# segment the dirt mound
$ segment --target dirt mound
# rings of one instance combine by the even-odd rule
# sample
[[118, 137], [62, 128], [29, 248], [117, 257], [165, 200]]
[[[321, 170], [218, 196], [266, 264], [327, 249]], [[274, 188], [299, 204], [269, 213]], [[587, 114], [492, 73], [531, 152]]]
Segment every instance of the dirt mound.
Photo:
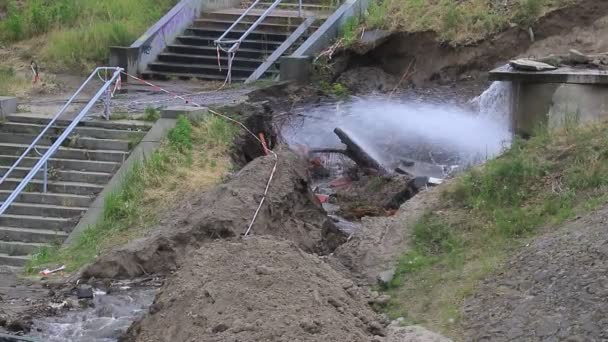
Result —
[[209, 243], [190, 254], [188, 262], [161, 290], [146, 317], [132, 326], [123, 341], [223, 341], [342, 341], [346, 342], [371, 341], [374, 335], [385, 334], [384, 321], [367, 306], [364, 291], [343, 277], [318, 257], [303, 252], [294, 243], [256, 237], [238, 241], [225, 241]]
[[553, 341], [561, 340], [576, 341], [596, 341], [608, 339], [608, 304], [606, 300], [608, 293], [608, 235], [606, 235], [606, 219], [608, 215], [608, 208], [589, 217], [567, 224], [563, 229], [538, 239], [512, 258], [503, 269], [501, 273], [484, 281], [479, 288], [476, 295], [468, 300], [464, 309], [464, 321], [469, 340], [478, 341], [503, 341], [520, 340]]
[[367, 94], [375, 92], [387, 92], [393, 90], [399, 82], [396, 77], [383, 71], [382, 69], [374, 67], [362, 67], [349, 70], [343, 73], [337, 78], [336, 82], [343, 84], [350, 90], [355, 93], [362, 94]]
[[340, 208], [338, 215], [348, 220], [358, 220], [365, 216], [385, 216], [394, 214], [395, 209], [398, 209], [401, 204], [415, 195], [414, 187], [410, 187], [411, 177], [401, 175], [381, 176], [370, 176], [362, 175], [356, 177], [360, 178], [343, 187], [337, 188], [335, 196]]
[[[194, 198], [148, 235], [104, 255], [93, 264], [84, 270], [83, 277], [110, 278], [134, 277], [150, 273], [165, 273], [176, 269], [191, 250], [198, 249], [203, 243], [216, 239], [230, 238], [244, 234], [261, 199], [275, 161], [272, 155], [256, 159], [236, 174], [232, 180]], [[289, 151], [279, 151], [278, 169], [272, 183], [266, 200], [251, 231], [252, 235], [270, 235], [294, 241], [299, 247], [308, 252], [327, 253], [336, 248], [344, 238], [325, 214], [319, 202], [310, 190], [305, 163]]]

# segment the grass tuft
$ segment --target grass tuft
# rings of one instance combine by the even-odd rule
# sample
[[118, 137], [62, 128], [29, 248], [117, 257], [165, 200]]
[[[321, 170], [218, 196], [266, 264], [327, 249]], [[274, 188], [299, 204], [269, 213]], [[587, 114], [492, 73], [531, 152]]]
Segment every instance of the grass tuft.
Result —
[[[520, 0], [512, 2], [507, 2], [480, 0], [437, 0], [433, 1], [417, 0], [372, 0], [364, 22], [365, 28], [378, 28], [391, 30], [416, 32], [429, 30], [437, 32], [441, 40], [457, 43], [465, 43], [482, 39], [498, 32], [508, 27], [512, 24], [517, 24], [526, 28], [532, 24], [546, 11], [564, 6], [574, 2], [570, 0]], [[350, 28], [348, 32], [357, 30]]]

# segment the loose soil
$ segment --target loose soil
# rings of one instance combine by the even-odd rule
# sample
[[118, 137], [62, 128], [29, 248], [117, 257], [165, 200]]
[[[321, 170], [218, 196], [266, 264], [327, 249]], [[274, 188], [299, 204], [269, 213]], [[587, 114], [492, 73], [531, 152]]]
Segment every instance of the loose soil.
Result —
[[477, 341], [556, 341], [560, 340], [575, 341], [603, 341], [608, 339], [608, 305], [605, 300], [608, 295], [608, 237], [606, 233], [606, 222], [608, 215], [608, 207], [588, 216], [566, 224], [556, 231], [552, 231], [532, 242], [509, 260], [499, 273], [482, 282], [474, 296], [467, 300], [464, 309], [464, 323], [468, 340]]
[[374, 335], [385, 335], [384, 320], [367, 305], [366, 292], [338, 273], [321, 258], [304, 252], [294, 243], [274, 238], [253, 237], [228, 241], [212, 242], [189, 254], [188, 260], [179, 272], [162, 288], [145, 319], [132, 326], [123, 341], [285, 341], [370, 341]]
[[[217, 239], [233, 238], [244, 234], [259, 204], [275, 161], [273, 155], [256, 159], [236, 174], [233, 179], [210, 191], [194, 196], [177, 208], [174, 213], [147, 236], [133, 241], [101, 257], [84, 271], [84, 277], [109, 278], [129, 278], [151, 273], [165, 274], [175, 270], [189, 258], [190, 252], [199, 248], [205, 243]], [[269, 235], [295, 242], [299, 247], [308, 252], [328, 253], [334, 250], [344, 239], [332, 222], [327, 217], [320, 204], [310, 189], [304, 162], [291, 152], [279, 150], [277, 170], [265, 203], [258, 215], [251, 232], [255, 236]]]

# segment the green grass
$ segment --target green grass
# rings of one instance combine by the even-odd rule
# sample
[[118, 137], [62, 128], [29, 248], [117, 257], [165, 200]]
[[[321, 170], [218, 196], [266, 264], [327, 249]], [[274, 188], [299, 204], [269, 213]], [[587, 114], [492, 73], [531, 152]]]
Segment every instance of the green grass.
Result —
[[47, 266], [66, 265], [68, 271], [73, 271], [95, 259], [97, 255], [108, 249], [125, 243], [141, 235], [143, 231], [157, 222], [157, 214], [174, 206], [176, 201], [186, 193], [194, 191], [202, 191], [218, 182], [230, 167], [230, 163], [226, 155], [238, 128], [217, 117], [210, 117], [200, 122], [193, 123], [180, 116], [175, 127], [169, 132], [168, 137], [159, 149], [143, 162], [135, 165], [125, 176], [118, 189], [105, 198], [102, 216], [98, 223], [84, 230], [71, 245], [65, 246], [46, 247], [33, 254], [25, 272], [32, 274]]
[[422, 31], [431, 30], [437, 32], [442, 40], [457, 43], [464, 43], [478, 40], [505, 29], [511, 24], [517, 24], [526, 28], [531, 25], [546, 11], [574, 2], [574, 0], [518, 0], [506, 8], [501, 1], [471, 0], [373, 0], [367, 12], [364, 27], [411, 31]]
[[14, 96], [19, 94], [29, 87], [30, 87], [30, 82], [16, 73], [14, 69], [7, 67], [0, 66], [0, 96]]
[[540, 129], [537, 135], [529, 140], [516, 140], [504, 155], [466, 173], [447, 186], [443, 191], [441, 204], [429, 210], [412, 229], [411, 246], [399, 261], [395, 277], [386, 289], [394, 298], [387, 311], [391, 317], [405, 317], [407, 322], [425, 325], [442, 332], [457, 340], [461, 340], [460, 314], [465, 298], [473, 293], [478, 281], [500, 268], [506, 257], [541, 232], [547, 231], [580, 214], [597, 208], [608, 203], [608, 124], [599, 124], [580, 128], [567, 127], [553, 134]]
[[104, 62], [109, 54], [109, 47], [115, 45], [129, 45], [153, 23], [166, 13], [166, 12], [177, 0], [52, 0], [30, 0], [19, 5], [14, 0], [7, 3], [7, 18], [0, 23], [0, 41], [13, 42], [45, 35], [42, 55], [46, 64], [62, 70], [88, 69], [93, 65]]
[[340, 83], [330, 83], [326, 81], [320, 81], [319, 86], [319, 88], [325, 95], [330, 96], [341, 98], [347, 97], [350, 95], [350, 91], [347, 87]]
[[161, 118], [160, 112], [156, 109], [152, 107], [149, 107], [145, 109], [144, 116], [141, 118], [145, 121], [152, 122], [154, 122]]

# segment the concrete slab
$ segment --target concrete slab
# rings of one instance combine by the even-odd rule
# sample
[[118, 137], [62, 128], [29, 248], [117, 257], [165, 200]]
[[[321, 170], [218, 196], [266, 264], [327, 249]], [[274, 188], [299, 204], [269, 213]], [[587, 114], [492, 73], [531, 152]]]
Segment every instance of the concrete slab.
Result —
[[587, 69], [583, 69], [568, 67], [561, 67], [555, 70], [537, 72], [533, 71], [525, 71], [517, 70], [508, 65], [504, 65], [489, 72], [489, 79], [493, 81], [509, 81], [527, 83], [556, 83], [579, 84], [608, 84], [608, 70]]
[[311, 77], [312, 71], [312, 57], [306, 56], [295, 56], [285, 56], [280, 58], [280, 81], [294, 81], [298, 83], [307, 83]]
[[177, 119], [180, 115], [184, 115], [189, 119], [193, 121], [198, 121], [204, 118], [208, 113], [208, 107], [180, 106], [172, 106], [166, 108], [161, 111], [161, 117], [167, 119]]
[[0, 118], [5, 120], [6, 116], [17, 112], [17, 98], [13, 97], [0, 96]]

